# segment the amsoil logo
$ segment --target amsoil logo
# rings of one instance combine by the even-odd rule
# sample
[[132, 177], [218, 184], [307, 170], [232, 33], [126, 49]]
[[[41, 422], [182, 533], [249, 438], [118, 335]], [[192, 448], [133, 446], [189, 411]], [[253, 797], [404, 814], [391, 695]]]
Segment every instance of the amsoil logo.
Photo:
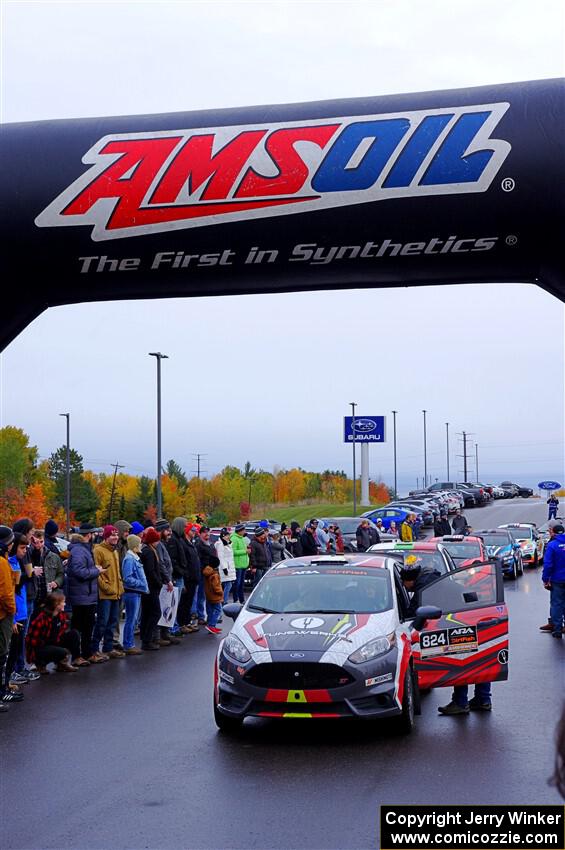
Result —
[[479, 192], [487, 190], [511, 150], [510, 142], [489, 138], [510, 104], [504, 103], [294, 122], [110, 135], [101, 138], [83, 157], [82, 162], [91, 167], [68, 187], [34, 220], [38, 227], [91, 225], [93, 241], [99, 241], [207, 225], [358, 204], [389, 198]]

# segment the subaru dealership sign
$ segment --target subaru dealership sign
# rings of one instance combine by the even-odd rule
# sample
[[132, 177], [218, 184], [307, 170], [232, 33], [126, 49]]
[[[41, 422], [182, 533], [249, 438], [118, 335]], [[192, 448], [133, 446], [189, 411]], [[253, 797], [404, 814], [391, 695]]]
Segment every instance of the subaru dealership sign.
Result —
[[[385, 442], [385, 416], [356, 416], [354, 419], [351, 415], [344, 417], [344, 442], [348, 443], [353, 441], [355, 432], [355, 442], [364, 443], [381, 442]], [[353, 430], [353, 422], [355, 422], [355, 427]]]

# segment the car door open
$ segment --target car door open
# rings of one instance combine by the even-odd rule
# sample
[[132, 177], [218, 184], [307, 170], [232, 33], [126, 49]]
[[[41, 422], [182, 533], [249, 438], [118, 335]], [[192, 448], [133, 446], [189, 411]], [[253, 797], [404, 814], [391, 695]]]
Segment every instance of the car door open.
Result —
[[428, 620], [421, 632], [413, 632], [412, 645], [415, 667], [421, 689], [507, 680], [508, 676], [508, 612], [504, 600], [504, 585], [500, 566], [493, 561], [462, 568], [443, 576], [421, 590], [420, 606], [435, 606], [443, 612], [438, 620]]

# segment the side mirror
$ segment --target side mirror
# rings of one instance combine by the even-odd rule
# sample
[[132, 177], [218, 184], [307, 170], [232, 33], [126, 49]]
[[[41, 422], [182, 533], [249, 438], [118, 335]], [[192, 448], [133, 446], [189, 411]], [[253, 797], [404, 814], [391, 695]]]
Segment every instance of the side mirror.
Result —
[[411, 626], [418, 631], [421, 631], [427, 620], [435, 620], [441, 618], [442, 614], [442, 610], [435, 606], [420, 606], [416, 611], [416, 615]]
[[223, 613], [228, 617], [235, 621], [239, 615], [243, 607], [241, 603], [228, 603], [223, 608]]

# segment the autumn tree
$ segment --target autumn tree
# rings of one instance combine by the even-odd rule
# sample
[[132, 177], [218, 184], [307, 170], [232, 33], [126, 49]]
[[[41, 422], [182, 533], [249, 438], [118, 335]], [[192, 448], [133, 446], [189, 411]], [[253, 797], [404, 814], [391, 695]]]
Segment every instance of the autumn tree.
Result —
[[[90, 481], [83, 474], [83, 458], [77, 451], [71, 448], [69, 453], [70, 489], [71, 508], [79, 521], [92, 521], [99, 507], [100, 501], [98, 494]], [[61, 505], [65, 505], [66, 471], [66, 446], [62, 446], [49, 457], [50, 478], [55, 482], [55, 494], [56, 502]]]
[[188, 483], [188, 479], [185, 472], [177, 462], [171, 459], [166, 463], [165, 472], [168, 477], [176, 482], [181, 491], [185, 489]]
[[23, 494], [27, 487], [32, 483], [38, 456], [38, 447], [29, 445], [29, 437], [23, 430], [13, 426], [6, 426], [0, 429], [0, 494], [10, 489], [16, 490]]

